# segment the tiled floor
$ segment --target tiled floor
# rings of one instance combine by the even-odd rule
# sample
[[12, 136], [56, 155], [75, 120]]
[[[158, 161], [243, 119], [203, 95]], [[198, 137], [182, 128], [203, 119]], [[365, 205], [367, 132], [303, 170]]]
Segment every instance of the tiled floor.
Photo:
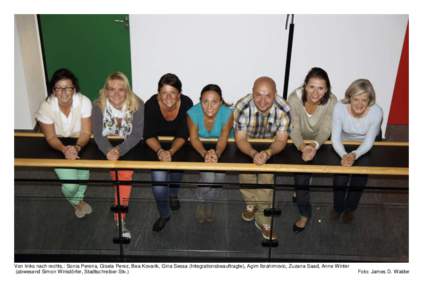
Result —
[[[278, 178], [278, 183], [287, 187], [276, 192], [277, 205], [283, 212], [275, 221], [274, 226], [279, 238], [278, 247], [269, 249], [262, 246], [262, 238], [254, 224], [245, 222], [240, 217], [243, 204], [238, 188], [226, 189], [224, 198], [215, 200], [215, 221], [209, 224], [198, 224], [195, 218], [195, 187], [186, 185], [178, 193], [182, 203], [181, 209], [173, 213], [171, 220], [161, 233], [153, 232], [151, 228], [158, 215], [150, 186], [146, 184], [138, 184], [134, 187], [127, 222], [133, 237], [131, 243], [123, 247], [124, 253], [136, 260], [148, 260], [154, 257], [167, 260], [171, 257], [180, 260], [187, 261], [198, 258], [205, 261], [218, 259], [237, 260], [265, 260], [269, 258], [277, 260], [306, 261], [328, 260], [339, 261], [408, 261], [408, 178], [370, 177], [368, 185], [374, 188], [365, 192], [352, 224], [334, 224], [329, 221], [328, 214], [332, 206], [331, 177], [315, 176], [312, 184], [319, 187], [312, 191], [313, 216], [308, 227], [304, 232], [296, 234], [292, 231], [292, 224], [297, 217], [297, 209], [291, 199], [292, 192], [290, 186], [293, 182], [292, 177], [285, 175]], [[112, 188], [104, 184], [88, 186], [87, 201], [93, 205], [94, 213], [81, 221], [73, 216], [73, 209], [61, 195], [60, 186], [52, 183], [46, 184], [15, 182], [15, 254], [116, 255], [120, 253], [118, 245], [112, 243], [113, 237], [117, 235], [110, 208], [112, 201]], [[47, 170], [30, 170], [18, 169], [14, 178], [32, 178], [55, 179], [54, 172]], [[109, 179], [107, 172], [92, 171], [91, 179]], [[148, 173], [136, 173], [135, 180], [149, 180]], [[184, 181], [195, 182], [198, 174], [185, 174]], [[237, 183], [237, 175], [229, 174], [226, 183]], [[378, 187], [400, 188], [400, 190], [385, 191]]]

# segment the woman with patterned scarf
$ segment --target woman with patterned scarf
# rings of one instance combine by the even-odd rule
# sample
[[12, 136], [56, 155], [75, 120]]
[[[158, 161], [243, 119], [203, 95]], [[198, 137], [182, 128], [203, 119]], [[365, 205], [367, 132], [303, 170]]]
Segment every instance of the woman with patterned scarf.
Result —
[[[93, 107], [92, 121], [95, 140], [98, 147], [106, 156], [107, 160], [118, 160], [141, 141], [143, 137], [144, 111], [144, 104], [132, 91], [127, 77], [122, 72], [115, 72], [107, 77], [104, 86], [99, 92], [99, 98]], [[114, 204], [117, 205], [119, 196], [119, 204], [127, 208], [131, 192], [131, 185], [116, 185]], [[128, 181], [132, 179], [134, 170], [119, 170], [117, 179], [114, 169], [110, 173], [112, 180]], [[131, 234], [125, 223], [126, 213], [121, 213], [122, 227], [122, 236], [131, 240]], [[117, 136], [123, 138], [122, 142], [114, 147], [108, 139], [107, 136]], [[114, 220], [119, 227], [118, 217], [118, 213], [114, 213]]]

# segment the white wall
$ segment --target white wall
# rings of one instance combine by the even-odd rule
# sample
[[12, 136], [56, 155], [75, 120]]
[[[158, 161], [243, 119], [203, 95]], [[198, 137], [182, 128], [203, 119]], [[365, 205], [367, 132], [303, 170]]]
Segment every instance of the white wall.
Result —
[[162, 75], [169, 72], [174, 73], [180, 78], [183, 84], [183, 92], [197, 102], [201, 90], [206, 84], [213, 83], [219, 84], [222, 89], [225, 100], [232, 103], [251, 91], [253, 80], [262, 75], [268, 75], [276, 80], [280, 94], [282, 90], [286, 55], [286, 48], [288, 31], [284, 28], [287, 15], [130, 15], [130, 34], [133, 87], [137, 94], [146, 100], [157, 91], [157, 82]]
[[383, 133], [385, 133], [394, 87], [408, 19], [408, 15], [295, 15], [295, 29], [291, 68], [291, 74], [289, 84], [289, 91], [301, 85], [309, 69], [314, 66], [319, 66], [327, 71], [331, 81], [333, 91], [339, 99], [343, 98], [346, 89], [353, 80], [360, 78], [368, 78], [374, 86], [377, 97], [377, 103], [384, 109]]
[[15, 114], [14, 129], [33, 129], [35, 125], [35, 121], [34, 116], [40, 104], [46, 98], [46, 86], [42, 58], [39, 34], [36, 17], [35, 15], [15, 15], [15, 37], [14, 41], [15, 47], [14, 51], [15, 57], [14, 92], [15, 90], [14, 101], [15, 107], [14, 112]]
[[[161, 75], [167, 72], [177, 73], [183, 83], [183, 90], [197, 102], [201, 88], [208, 83], [217, 83], [222, 87], [225, 99], [232, 103], [251, 90], [253, 79], [261, 75], [269, 75], [277, 81], [278, 93], [282, 94], [288, 33], [284, 28], [286, 15], [130, 15], [130, 26], [133, 86], [136, 92], [145, 100], [156, 92], [156, 85]], [[295, 15], [295, 30], [289, 86], [289, 92], [300, 85], [309, 69], [314, 66], [320, 66], [328, 72], [334, 92], [341, 99], [348, 85], [357, 78], [367, 78], [373, 83], [377, 94], [377, 101], [382, 107], [384, 111], [383, 129], [385, 133], [404, 36], [408, 19], [408, 15]]]
[[[286, 15], [130, 15], [130, 33], [133, 88], [145, 101], [156, 92], [158, 80], [162, 74], [169, 72], [177, 73], [183, 83], [183, 92], [197, 102], [201, 88], [208, 83], [217, 83], [222, 87], [225, 100], [232, 103], [250, 91], [255, 78], [262, 75], [269, 75], [277, 81], [278, 93], [282, 93], [288, 33], [284, 28]], [[384, 133], [388, 117], [404, 35], [408, 19], [408, 15], [295, 15], [295, 33], [289, 85], [289, 92], [301, 84], [308, 70], [314, 66], [319, 66], [328, 71], [335, 94], [342, 99], [345, 90], [352, 81], [361, 77], [370, 79], [374, 85], [377, 93], [377, 100], [384, 110]], [[46, 90], [37, 23], [35, 15], [15, 15], [15, 129], [32, 129], [35, 124], [33, 116], [41, 102], [46, 96]]]

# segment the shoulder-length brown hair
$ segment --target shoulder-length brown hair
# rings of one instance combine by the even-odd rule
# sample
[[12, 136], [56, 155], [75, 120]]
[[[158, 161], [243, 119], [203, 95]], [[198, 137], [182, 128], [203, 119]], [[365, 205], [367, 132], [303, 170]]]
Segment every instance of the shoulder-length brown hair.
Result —
[[327, 91], [320, 100], [319, 106], [320, 105], [325, 105], [328, 101], [330, 97], [331, 93], [331, 86], [328, 74], [327, 73], [324, 69], [317, 67], [313, 67], [308, 73], [304, 79], [304, 83], [302, 87], [302, 101], [304, 106], [307, 101], [307, 93], [305, 89], [310, 79], [315, 78], [317, 78], [325, 81], [326, 85]]

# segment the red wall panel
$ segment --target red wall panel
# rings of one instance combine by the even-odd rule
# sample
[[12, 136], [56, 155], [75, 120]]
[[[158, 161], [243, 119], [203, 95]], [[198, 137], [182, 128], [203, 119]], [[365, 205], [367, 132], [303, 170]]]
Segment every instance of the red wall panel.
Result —
[[408, 125], [408, 114], [409, 92], [409, 25], [407, 25], [403, 46], [394, 89], [388, 121], [388, 125]]

